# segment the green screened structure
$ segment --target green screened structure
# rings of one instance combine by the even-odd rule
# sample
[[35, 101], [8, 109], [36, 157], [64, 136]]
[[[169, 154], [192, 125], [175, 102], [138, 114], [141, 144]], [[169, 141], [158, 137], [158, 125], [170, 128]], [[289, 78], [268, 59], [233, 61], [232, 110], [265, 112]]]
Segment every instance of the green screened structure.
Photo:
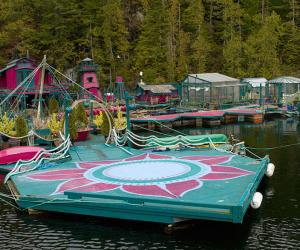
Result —
[[182, 86], [181, 92], [182, 102], [184, 105], [188, 105], [206, 108], [218, 108], [229, 107], [233, 104], [236, 104], [245, 101], [247, 88], [248, 85], [239, 81], [239, 79], [234, 78], [218, 73], [201, 73], [199, 74], [188, 74], [182, 82], [181, 88]]
[[267, 85], [266, 86], [266, 96], [268, 96], [273, 99], [273, 102], [279, 105], [283, 105], [282, 104], [287, 101], [283, 99], [285, 99], [292, 95], [294, 95], [298, 93], [300, 93], [300, 78], [293, 77], [289, 76], [281, 76], [268, 81]]

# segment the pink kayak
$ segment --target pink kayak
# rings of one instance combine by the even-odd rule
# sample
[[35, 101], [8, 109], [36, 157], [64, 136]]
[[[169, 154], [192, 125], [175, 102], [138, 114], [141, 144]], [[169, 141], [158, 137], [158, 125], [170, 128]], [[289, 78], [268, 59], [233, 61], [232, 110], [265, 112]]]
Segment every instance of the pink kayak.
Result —
[[16, 146], [18, 147], [13, 147], [5, 149], [0, 151], [0, 164], [8, 164], [17, 162], [19, 160], [29, 160], [33, 158], [40, 150], [45, 150], [44, 148], [33, 146]]

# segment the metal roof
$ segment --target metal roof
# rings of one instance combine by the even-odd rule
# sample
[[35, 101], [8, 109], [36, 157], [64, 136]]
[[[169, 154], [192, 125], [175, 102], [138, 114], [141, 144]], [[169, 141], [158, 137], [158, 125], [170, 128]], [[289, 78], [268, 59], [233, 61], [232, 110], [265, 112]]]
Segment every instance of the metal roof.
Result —
[[198, 74], [189, 74], [184, 81], [185, 82], [205, 83], [219, 83], [234, 82], [238, 83], [239, 81], [238, 79], [234, 78], [218, 73], [202, 73]]
[[252, 87], [260, 87], [260, 85], [261, 83], [264, 88], [265, 86], [268, 81], [266, 78], [260, 77], [256, 77], [258, 78], [243, 78], [242, 77], [241, 82], [245, 83], [249, 83]]
[[81, 61], [87, 62], [92, 61], [92, 59], [88, 57], [84, 59]]
[[11, 68], [17, 65], [15, 64], [17, 63], [12, 64], [14, 63], [7, 65], [6, 67], [0, 70], [0, 74], [1, 74]]
[[272, 84], [285, 83], [296, 83], [294, 84], [300, 83], [300, 79], [295, 77], [287, 76], [281, 76], [283, 77], [278, 77], [273, 79], [268, 82]]
[[162, 93], [172, 93], [173, 90], [177, 90], [176, 89], [174, 86], [170, 85], [147, 85], [143, 83], [144, 84], [139, 83], [138, 86], [142, 88], [144, 90], [151, 91], [153, 93], [157, 93], [155, 94]]

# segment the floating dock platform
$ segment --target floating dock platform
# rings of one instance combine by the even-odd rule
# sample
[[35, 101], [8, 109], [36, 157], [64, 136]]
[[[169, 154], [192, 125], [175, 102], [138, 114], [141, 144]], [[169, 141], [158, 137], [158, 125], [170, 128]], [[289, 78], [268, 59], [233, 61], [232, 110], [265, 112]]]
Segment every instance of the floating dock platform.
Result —
[[125, 148], [128, 152], [117, 147], [113, 146], [108, 147], [103, 144], [94, 144], [90, 143], [85, 145], [76, 145], [70, 149], [71, 160], [61, 163], [51, 163], [44, 165], [41, 169], [13, 176], [7, 183], [21, 209], [30, 209], [114, 218], [155, 222], [170, 224], [186, 220], [201, 219], [241, 223], [248, 208], [254, 194], [266, 171], [269, 161], [268, 157], [258, 160], [224, 151], [206, 148], [175, 150], [169, 150], [160, 152], [149, 150], [145, 151]]
[[233, 108], [235, 109], [220, 110], [204, 111], [190, 112], [170, 114], [160, 115], [153, 115], [151, 116], [131, 118], [133, 130], [139, 130], [142, 126], [152, 130], [156, 128], [162, 131], [166, 131], [173, 128], [185, 126], [208, 127], [218, 126], [222, 124], [226, 124], [242, 122], [250, 122], [255, 124], [259, 124], [263, 122], [264, 118], [264, 112], [256, 108]]

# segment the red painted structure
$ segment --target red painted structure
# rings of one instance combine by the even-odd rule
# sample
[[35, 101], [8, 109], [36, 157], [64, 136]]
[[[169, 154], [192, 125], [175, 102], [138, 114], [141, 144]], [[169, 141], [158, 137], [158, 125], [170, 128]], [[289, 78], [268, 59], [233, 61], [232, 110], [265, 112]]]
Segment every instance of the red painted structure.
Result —
[[[6, 67], [0, 70], [0, 89], [10, 91], [14, 89], [38, 66], [30, 59], [26, 58], [21, 58], [12, 61], [8, 63]], [[41, 70], [39, 70], [35, 75], [33, 79], [30, 83], [28, 81], [28, 90], [24, 93], [29, 94], [35, 93], [38, 88]], [[49, 92], [52, 87], [51, 85], [53, 81], [53, 79], [50, 73], [46, 71], [45, 75], [44, 86], [45, 93]], [[24, 85], [27, 86], [26, 82]]]
[[143, 82], [139, 82], [136, 88], [136, 101], [151, 104], [163, 104], [175, 102], [179, 102], [179, 97], [177, 88], [171, 84], [160, 84], [158, 85], [146, 84]]

